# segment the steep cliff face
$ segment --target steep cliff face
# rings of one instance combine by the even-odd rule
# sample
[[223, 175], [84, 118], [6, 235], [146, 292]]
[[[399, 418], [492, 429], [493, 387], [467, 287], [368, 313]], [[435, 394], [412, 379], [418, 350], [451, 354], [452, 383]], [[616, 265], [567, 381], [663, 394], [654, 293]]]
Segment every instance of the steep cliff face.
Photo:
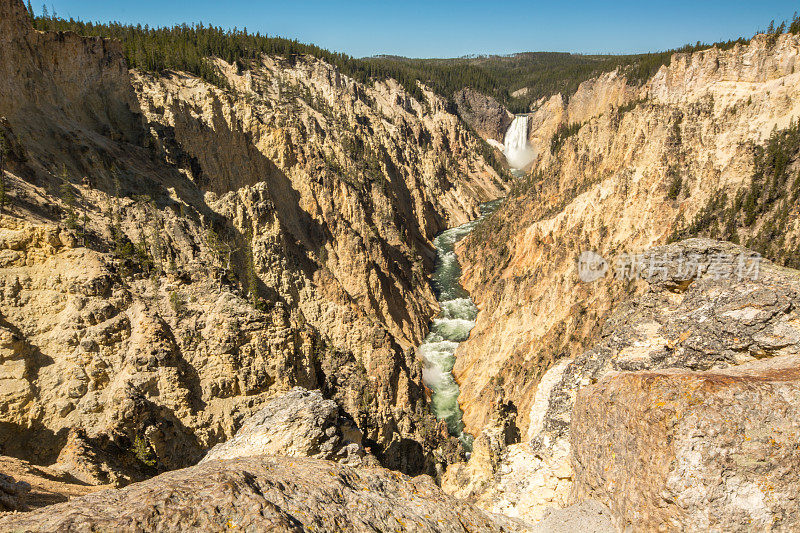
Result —
[[513, 115], [501, 104], [494, 99], [469, 88], [465, 88], [454, 95], [454, 100], [458, 114], [482, 137], [487, 140], [495, 140], [502, 144], [506, 132], [513, 120]]
[[33, 136], [47, 131], [53, 138], [37, 137], [40, 150], [57, 150], [59, 143], [70, 139], [69, 134], [75, 132], [95, 132], [130, 142], [135, 141], [140, 129], [132, 118], [132, 110], [136, 108], [134, 94], [127, 81], [128, 75], [119, 45], [102, 39], [86, 39], [73, 34], [56, 34], [31, 31], [27, 12], [20, 2], [7, 0], [0, 4], [0, 53], [3, 90], [0, 96], [0, 108], [3, 116], [16, 126], [16, 134], [21, 137]]
[[[519, 410], [518, 421], [523, 437], [528, 430], [537, 386], [543, 375], [557, 360], [574, 356], [590, 346], [615, 300], [637, 292], [637, 286], [612, 286], [601, 281], [589, 286], [578, 281], [576, 260], [582, 251], [594, 250], [609, 259], [625, 251], [634, 253], [666, 241], [674, 230], [689, 221], [722, 189], [732, 197], [749, 183], [753, 167], [753, 144], [762, 144], [774, 128], [783, 129], [799, 114], [800, 73], [794, 72], [800, 45], [796, 36], [761, 36], [727, 51], [713, 49], [692, 54], [678, 54], [641, 88], [632, 89], [613, 73], [586, 84], [570, 102], [566, 118], [552, 110], [564, 110], [558, 96], [544, 103], [532, 120], [531, 141], [540, 154], [533, 171], [501, 209], [463, 243], [464, 283], [482, 310], [469, 340], [459, 347], [455, 372], [461, 385], [466, 427], [476, 434], [489, 419], [494, 404], [511, 401]], [[562, 131], [557, 143], [551, 142], [563, 121], [581, 126]]]
[[537, 156], [537, 161], [541, 166], [549, 157], [553, 135], [562, 128], [572, 125], [580, 125], [617, 107], [624, 106], [640, 97], [641, 88], [633, 85], [618, 71], [612, 71], [580, 84], [576, 92], [567, 98], [563, 95], [556, 94], [548, 98], [543, 98], [533, 104], [529, 118], [529, 141]]
[[[235, 194], [226, 194], [242, 183], [267, 182], [275, 212], [286, 232], [312, 255], [308, 258], [325, 277], [323, 290], [345, 294], [344, 310], [327, 309], [328, 318], [321, 317], [319, 291], [299, 289], [298, 303], [310, 321], [343, 344], [348, 336], [341, 328], [353, 302], [370, 319], [385, 326], [405, 349], [419, 342], [427, 325], [434, 299], [425, 278], [430, 266], [429, 240], [444, 228], [464, 222], [475, 216], [479, 202], [502, 194], [505, 186], [479, 156], [475, 140], [445, 108], [445, 102], [430, 93], [428, 102], [415, 102], [392, 80], [368, 88], [343, 77], [332, 67], [310, 57], [292, 64], [268, 57], [240, 77], [226, 65], [221, 65], [234, 89], [230, 95], [195, 79], [175, 76], [165, 79], [137, 75], [134, 81], [147, 121], [167, 127], [178, 145], [196, 161], [203, 174], [195, 179], [204, 184], [206, 174], [220, 177], [208, 186], [216, 195], [208, 200], [216, 210], [235, 220], [240, 231], [258, 236], [260, 221], [250, 213], [235, 214]], [[349, 350], [362, 350], [364, 340], [351, 337]]]
[[431, 236], [474, 215], [480, 202], [500, 195], [506, 186], [472, 148], [478, 142], [434, 95], [418, 103], [390, 81], [370, 87], [357, 84], [318, 60], [267, 58], [244, 74], [218, 62], [232, 89], [221, 90], [185, 74], [147, 75], [126, 70], [118, 45], [108, 41], [33, 31], [20, 1], [0, 1], [0, 130], [10, 149], [6, 175], [7, 205], [0, 219], [2, 257], [0, 311], [2, 326], [0, 445], [3, 453], [38, 461], [82, 465], [94, 483], [125, 482], [196, 462], [209, 446], [231, 437], [243, 420], [277, 392], [296, 385], [323, 390], [357, 422], [373, 452], [388, 466], [419, 473], [458, 453], [431, 416], [411, 346], [420, 338], [437, 305], [425, 279], [432, 266]]

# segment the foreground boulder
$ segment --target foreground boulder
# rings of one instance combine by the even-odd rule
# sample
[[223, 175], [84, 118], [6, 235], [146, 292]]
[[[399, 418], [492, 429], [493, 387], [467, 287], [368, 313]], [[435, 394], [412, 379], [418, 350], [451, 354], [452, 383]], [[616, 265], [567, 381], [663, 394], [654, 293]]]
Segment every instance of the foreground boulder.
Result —
[[[622, 372], [641, 372], [645, 375], [664, 369], [680, 369], [686, 372], [699, 372], [739, 367], [746, 373], [746, 364], [800, 353], [800, 273], [761, 261], [757, 272], [739, 279], [737, 275], [721, 276], [711, 265], [721, 257], [737, 257], [752, 253], [740, 246], [706, 239], [690, 239], [682, 242], [652, 249], [647, 254], [658, 257], [694, 257], [701, 271], [688, 273], [676, 267], [677, 262], [670, 261], [668, 272], [650, 278], [641, 296], [620, 305], [604, 325], [601, 340], [596, 346], [570, 361], [553, 367], [541, 381], [551, 388], [540, 388], [531, 417], [534, 423], [529, 434], [533, 454], [544, 460], [539, 470], [548, 478], [558, 478], [559, 486], [553, 501], [558, 504], [574, 501], [572, 482], [576, 479], [570, 470], [577, 462], [571, 458], [571, 450], [586, 424], [598, 422], [597, 417], [584, 412], [591, 420], [578, 421], [574, 420], [576, 396], [580, 390], [611, 375]], [[732, 395], [725, 409], [734, 424], [743, 423], [751, 400], [739, 395]], [[743, 458], [750, 454], [743, 434], [740, 442], [732, 442]], [[640, 467], [627, 470], [625, 475], [632, 480], [640, 478], [645, 462]], [[550, 498], [550, 491], [531, 488], [530, 492]], [[656, 441], [663, 436], [657, 428], [650, 428]], [[691, 483], [691, 472], [684, 472], [685, 477], [683, 482]], [[607, 444], [614, 438], [612, 432], [602, 440]], [[727, 489], [733, 498], [738, 489], [731, 486]], [[615, 502], [599, 498], [614, 510]], [[695, 426], [687, 425], [681, 429], [692, 433]], [[712, 416], [710, 411], [697, 414], [701, 417]], [[642, 441], [636, 441], [635, 446], [649, 447]]]
[[755, 362], [730, 369], [699, 372], [680, 370], [622, 373], [580, 390], [573, 413], [572, 442], [576, 498], [592, 497], [608, 503], [614, 513], [637, 531], [653, 530], [714, 531], [766, 530], [797, 531], [800, 525], [800, 356], [790, 355]]
[[327, 461], [305, 458], [251, 457], [227, 461], [212, 461], [193, 467], [164, 474], [119, 490], [106, 490], [26, 514], [10, 515], [0, 519], [0, 531], [174, 531], [190, 529], [200, 531], [236, 530], [285, 532], [306, 531], [355, 531], [484, 532], [525, 531], [524, 525], [506, 518], [489, 514], [445, 494], [426, 476], [413, 478], [380, 468], [353, 468]]
[[310, 391], [296, 386], [292, 391], [280, 395], [270, 401], [257, 413], [248, 419], [232, 439], [211, 449], [201, 462], [230, 459], [258, 455], [277, 455], [337, 460], [351, 464], [361, 464], [365, 453], [361, 443], [362, 435], [352, 420], [346, 417], [334, 401], [325, 399], [319, 391]]

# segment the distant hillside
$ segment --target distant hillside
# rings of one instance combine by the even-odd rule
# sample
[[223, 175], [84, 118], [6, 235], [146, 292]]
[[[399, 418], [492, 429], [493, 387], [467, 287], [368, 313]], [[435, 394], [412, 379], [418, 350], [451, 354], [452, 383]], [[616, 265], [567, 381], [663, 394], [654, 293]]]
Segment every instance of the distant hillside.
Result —
[[442, 95], [450, 97], [457, 91], [467, 86], [495, 98], [506, 106], [511, 112], [519, 113], [528, 111], [532, 103], [544, 96], [560, 93], [567, 95], [574, 93], [580, 83], [600, 74], [622, 67], [632, 81], [646, 80], [663, 65], [667, 64], [674, 52], [691, 52], [711, 47], [730, 48], [738, 42], [747, 43], [746, 38], [713, 45], [699, 43], [668, 51], [634, 55], [587, 55], [553, 52], [528, 52], [503, 56], [482, 56], [447, 59], [412, 59], [394, 56], [379, 56], [362, 60], [385, 72], [402, 71], [405, 78], [418, 79], [429, 85]]
[[[214, 55], [244, 68], [262, 53], [290, 58], [306, 54], [314, 56], [334, 65], [344, 73], [363, 83], [378, 79], [392, 78], [400, 82], [410, 94], [421, 101], [425, 100], [417, 83], [421, 81], [446, 98], [451, 99], [454, 93], [467, 86], [493, 97], [514, 113], [527, 112], [531, 104], [540, 98], [559, 92], [568, 96], [574, 93], [580, 83], [598, 75], [621, 67], [633, 82], [647, 80], [677, 52], [692, 52], [713, 47], [728, 49], [739, 43], [748, 43], [749, 38], [711, 44], [699, 43], [668, 51], [630, 55], [586, 55], [555, 52], [528, 52], [502, 56], [475, 56], [447, 59], [413, 59], [395, 56], [377, 56], [359, 59], [294, 40], [208, 26], [185, 24], [168, 28], [153, 28], [112, 23], [90, 23], [46, 15], [37, 17], [31, 12], [34, 25], [39, 30], [72, 31], [84, 36], [99, 36], [121, 40], [129, 66], [146, 71], [157, 72], [167, 69], [181, 70], [193, 73], [217, 85], [225, 82], [205, 59]], [[795, 19], [791, 24], [771, 25], [768, 33], [796, 32], [800, 23]]]

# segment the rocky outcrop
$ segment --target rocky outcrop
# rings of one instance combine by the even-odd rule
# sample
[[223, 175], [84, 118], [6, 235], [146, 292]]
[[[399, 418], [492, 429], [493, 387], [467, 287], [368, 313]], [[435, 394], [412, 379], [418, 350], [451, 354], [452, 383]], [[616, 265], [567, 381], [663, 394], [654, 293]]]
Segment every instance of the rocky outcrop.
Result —
[[173, 472], [115, 491], [104, 491], [26, 514], [0, 518], [0, 529], [19, 531], [83, 531], [103, 529], [118, 531], [173, 531], [189, 524], [200, 530], [219, 530], [231, 528], [277, 531], [374, 531], [411, 530], [425, 532], [497, 532], [525, 531], [525, 525], [506, 518], [490, 515], [445, 494], [426, 476], [411, 478], [379, 468], [355, 469], [326, 461], [304, 458], [252, 457], [228, 461], [215, 461]]
[[[574, 498], [595, 497], [608, 503], [622, 520], [639, 530], [665, 525], [670, 529], [793, 529], [798, 480], [793, 465], [797, 462], [795, 410], [800, 389], [800, 314], [800, 273], [762, 263], [756, 278], [732, 282], [709, 272], [690, 283], [674, 275], [653, 285], [648, 293], [608, 321], [604, 342], [567, 366], [560, 385], [551, 395], [550, 408], [535, 444], [561, 438], [571, 417], [570, 437], [575, 475]], [[697, 254], [706, 265], [712, 257], [736, 256], [742, 248], [703, 240], [692, 240], [653, 251], [659, 254]]]
[[[445, 477], [445, 489], [477, 501], [484, 508], [535, 521], [544, 515], [548, 506], [562, 507], [589, 497], [610, 506], [622, 524], [649, 530], [663, 523], [670, 529], [736, 528], [749, 519], [763, 522], [766, 516], [792, 529], [784, 515], [799, 481], [779, 465], [796, 463], [796, 450], [784, 444], [770, 449], [770, 436], [788, 441], [796, 432], [791, 406], [797, 387], [796, 367], [800, 350], [800, 273], [761, 261], [746, 263], [741, 278], [737, 272], [740, 258], [750, 257], [751, 252], [733, 244], [703, 239], [693, 239], [646, 251], [643, 265], [658, 257], [658, 270], [640, 272], [637, 280], [614, 279], [607, 284], [637, 283], [639, 296], [621, 301], [602, 327], [598, 344], [575, 358], [561, 360], [543, 375], [530, 413], [531, 425], [522, 442], [503, 449], [483, 485], [475, 485], [476, 476], [460, 480], [453, 475], [471, 466], [451, 465]], [[772, 486], [776, 497], [747, 505], [740, 498], [737, 487]], [[768, 452], [778, 453], [779, 461], [767, 460]], [[756, 436], [753, 427], [770, 428]], [[688, 257], [698, 268], [685, 268]]]
[[11, 147], [6, 176], [6, 211], [0, 217], [0, 451], [41, 464], [68, 463], [85, 481], [121, 484], [197, 462], [209, 448], [229, 438], [274, 395], [297, 386], [320, 390], [354, 420], [374, 454], [386, 465], [413, 473], [432, 471], [461, 454], [457, 445], [431, 415], [412, 347], [423, 335], [437, 304], [426, 281], [434, 256], [430, 240], [442, 228], [474, 217], [481, 202], [502, 194], [504, 182], [473, 148], [480, 143], [433, 93], [419, 103], [391, 80], [369, 86], [357, 83], [317, 59], [265, 57], [243, 73], [220, 61], [216, 64], [231, 86], [223, 90], [182, 72], [156, 76], [127, 70], [118, 43], [32, 29], [21, 1], [1, 0], [0, 11], [0, 132]]
[[[533, 451], [546, 459], [543, 470], [556, 472], [569, 462], [569, 438], [576, 392], [613, 372], [628, 371], [648, 371], [667, 368], [703, 371], [715, 368], [735, 367], [760, 359], [800, 353], [800, 331], [797, 311], [800, 281], [796, 272], [777, 268], [764, 261], [759, 264], [757, 279], [738, 279], [707, 272], [696, 278], [677, 272], [679, 262], [673, 261], [669, 274], [663, 278], [659, 275], [652, 278], [644, 294], [619, 308], [603, 327], [601, 343], [574, 359], [551, 370], [555, 382], [530, 434]], [[651, 257], [696, 257], [699, 265], [708, 265], [718, 257], [737, 257], [746, 250], [731, 244], [698, 239], [653, 249]]]
[[453, 97], [459, 116], [477, 132], [484, 139], [491, 139], [503, 143], [506, 131], [515, 117], [508, 110], [493, 98], [469, 88], [465, 88], [455, 93]]
[[357, 465], [362, 463], [364, 455], [361, 431], [341, 411], [335, 402], [324, 399], [320, 391], [310, 391], [297, 387], [270, 400], [258, 413], [247, 419], [233, 438], [212, 448], [201, 462], [231, 459], [259, 455], [279, 455], [293, 457], [310, 457], [322, 459], [339, 460], [345, 464]]
[[730, 531], [761, 530], [790, 531], [799, 528], [797, 508], [800, 491], [798, 436], [798, 419], [800, 407], [800, 355], [796, 354], [755, 361], [730, 369], [695, 372], [683, 370], [664, 370], [649, 372], [627, 372], [602, 379], [598, 383], [581, 389], [577, 397], [571, 430], [575, 473], [575, 497], [594, 497], [609, 503], [614, 513], [635, 530], [717, 530]]

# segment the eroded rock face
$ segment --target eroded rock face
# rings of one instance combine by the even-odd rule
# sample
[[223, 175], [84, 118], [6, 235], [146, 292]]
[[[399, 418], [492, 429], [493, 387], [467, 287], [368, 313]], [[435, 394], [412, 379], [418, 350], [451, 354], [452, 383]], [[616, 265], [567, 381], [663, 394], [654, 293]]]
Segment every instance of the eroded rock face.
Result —
[[446, 495], [426, 476], [412, 478], [379, 468], [351, 468], [326, 461], [304, 458], [252, 457], [226, 461], [212, 461], [186, 469], [167, 473], [116, 491], [104, 491], [22, 515], [0, 518], [0, 528], [18, 531], [85, 531], [103, 529], [118, 531], [174, 531], [190, 525], [199, 530], [220, 530], [233, 527], [244, 530], [293, 531], [373, 531], [410, 530], [428, 532], [498, 532], [525, 531], [525, 525], [503, 517], [490, 515], [466, 503]]
[[231, 459], [259, 455], [278, 455], [294, 457], [309, 457], [341, 461], [346, 464], [361, 465], [364, 452], [361, 433], [352, 420], [346, 417], [334, 401], [324, 399], [320, 391], [310, 391], [297, 387], [272, 399], [257, 413], [245, 421], [233, 438], [212, 448], [201, 462]]
[[458, 114], [483, 138], [490, 139], [503, 143], [505, 134], [514, 118], [512, 114], [493, 98], [482, 94], [469, 88], [465, 88], [455, 93], [454, 98]]
[[[315, 383], [313, 333], [286, 330], [294, 322], [288, 311], [258, 312], [241, 294], [210, 279], [181, 278], [178, 270], [156, 285], [148, 278], [130, 279], [119, 274], [124, 264], [108, 254], [62, 244], [57, 228], [20, 221], [7, 216], [0, 221], [5, 261], [0, 276], [4, 297], [0, 306], [7, 335], [2, 363], [3, 393], [6, 407], [0, 439], [4, 452], [48, 464], [59, 458], [75, 465], [84, 463], [82, 456], [107, 457], [98, 471], [87, 465], [86, 475], [103, 484], [143, 478], [136, 467], [124, 473], [112, 465], [137, 464], [151, 475], [161, 469], [178, 468], [201, 459], [205, 446], [220, 440], [269, 395], [270, 388]], [[132, 452], [138, 440], [144, 456], [153, 456], [150, 470]]]
[[580, 390], [576, 401], [571, 432], [576, 498], [593, 497], [606, 502], [623, 522], [637, 530], [796, 530], [800, 525], [797, 509], [800, 498], [800, 422], [800, 357], [797, 353], [748, 363], [731, 369], [691, 372], [684, 370], [629, 372], [611, 376]]

